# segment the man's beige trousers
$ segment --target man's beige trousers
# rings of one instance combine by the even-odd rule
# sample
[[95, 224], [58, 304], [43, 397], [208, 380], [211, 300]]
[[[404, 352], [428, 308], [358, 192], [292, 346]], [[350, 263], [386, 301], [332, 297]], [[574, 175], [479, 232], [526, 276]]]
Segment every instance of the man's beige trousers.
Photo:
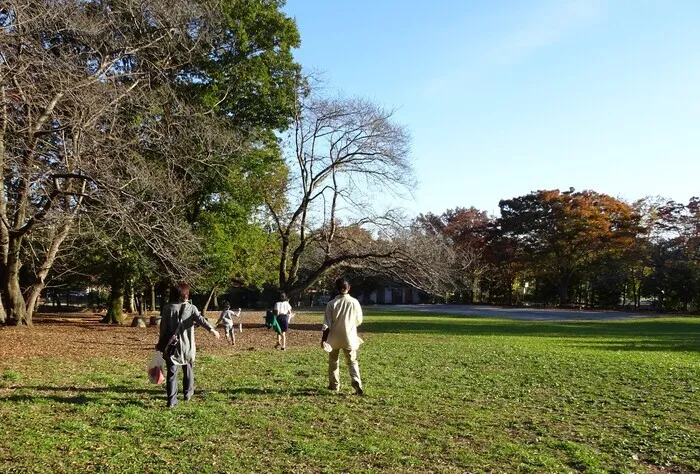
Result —
[[339, 360], [340, 351], [344, 352], [350, 375], [352, 382], [356, 382], [361, 387], [362, 387], [356, 350], [338, 349], [333, 349], [329, 354], [329, 366], [328, 370], [329, 376], [329, 389], [334, 390], [338, 390], [340, 385]]

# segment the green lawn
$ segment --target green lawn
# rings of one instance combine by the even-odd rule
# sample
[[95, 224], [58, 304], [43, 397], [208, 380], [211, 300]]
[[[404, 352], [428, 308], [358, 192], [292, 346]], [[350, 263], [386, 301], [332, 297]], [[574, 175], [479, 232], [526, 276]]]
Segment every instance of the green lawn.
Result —
[[[162, 388], [148, 384], [144, 371], [145, 361], [93, 359], [78, 362], [36, 359], [2, 362], [0, 373], [0, 472], [517, 472], [700, 472], [700, 318], [666, 318], [603, 322], [529, 322], [392, 313], [369, 313], [360, 331], [366, 342], [358, 354], [367, 395], [352, 396], [344, 360], [341, 366], [343, 386], [339, 396], [326, 390], [326, 357], [320, 347], [294, 347], [284, 353], [270, 349], [213, 354], [201, 350], [196, 369], [196, 399], [166, 411]], [[307, 316], [310, 322], [320, 322], [320, 316]]]

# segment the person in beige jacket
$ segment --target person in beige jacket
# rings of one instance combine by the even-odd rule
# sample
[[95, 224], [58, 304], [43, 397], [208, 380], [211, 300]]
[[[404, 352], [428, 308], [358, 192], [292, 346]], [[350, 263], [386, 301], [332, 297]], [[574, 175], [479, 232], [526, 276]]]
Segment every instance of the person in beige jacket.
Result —
[[349, 295], [350, 284], [346, 278], [340, 278], [334, 282], [339, 295], [328, 303], [326, 307], [321, 345], [329, 352], [329, 390], [338, 391], [340, 387], [339, 374], [339, 355], [342, 350], [348, 365], [352, 385], [357, 395], [362, 395], [364, 392], [359, 370], [359, 365], [357, 359], [357, 351], [362, 340], [357, 333], [357, 327], [361, 325], [363, 318], [362, 309], [358, 300]]

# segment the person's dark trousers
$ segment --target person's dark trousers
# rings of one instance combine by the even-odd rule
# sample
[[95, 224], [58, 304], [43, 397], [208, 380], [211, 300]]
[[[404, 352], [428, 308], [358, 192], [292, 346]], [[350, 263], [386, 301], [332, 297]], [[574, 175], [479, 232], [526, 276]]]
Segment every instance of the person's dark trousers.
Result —
[[[167, 397], [168, 401], [167, 404], [169, 407], [177, 405], [178, 385], [178, 380], [177, 376], [180, 366], [166, 363], [167, 368], [166, 387]], [[183, 369], [183, 390], [185, 394], [185, 400], [188, 400], [192, 397], [194, 389], [194, 376], [193, 365], [191, 363], [181, 366]]]

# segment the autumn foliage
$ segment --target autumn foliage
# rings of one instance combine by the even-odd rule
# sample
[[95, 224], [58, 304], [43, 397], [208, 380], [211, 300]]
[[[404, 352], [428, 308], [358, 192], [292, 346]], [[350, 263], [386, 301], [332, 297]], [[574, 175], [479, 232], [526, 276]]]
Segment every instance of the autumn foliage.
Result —
[[426, 233], [443, 236], [453, 247], [471, 255], [469, 270], [462, 272], [463, 283], [453, 285], [454, 290], [439, 297], [458, 303], [476, 301], [513, 304], [570, 305], [592, 307], [640, 307], [643, 303], [656, 308], [689, 310], [700, 306], [700, 200], [694, 198], [686, 205], [669, 200], [648, 198], [631, 204], [605, 194], [589, 190], [580, 191], [540, 190], [499, 202], [500, 217], [490, 216], [474, 208], [456, 208], [439, 215], [429, 214], [420, 216], [417, 222]]

